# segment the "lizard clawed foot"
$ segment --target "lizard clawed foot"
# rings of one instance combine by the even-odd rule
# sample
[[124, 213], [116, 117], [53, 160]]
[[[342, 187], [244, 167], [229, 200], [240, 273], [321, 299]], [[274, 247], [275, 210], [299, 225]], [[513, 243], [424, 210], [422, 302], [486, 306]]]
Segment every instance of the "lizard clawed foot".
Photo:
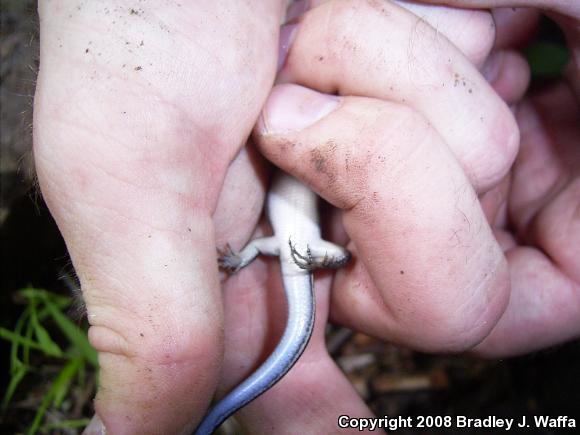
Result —
[[311, 253], [310, 247], [307, 245], [306, 251], [306, 255], [300, 254], [296, 249], [295, 245], [292, 244], [291, 240], [288, 241], [292, 258], [297, 266], [302, 269], [307, 270], [313, 270], [317, 267], [314, 266], [314, 260]]
[[259, 254], [270, 255], [279, 255], [278, 243], [274, 237], [267, 237], [253, 240], [239, 252], [232, 250], [231, 246], [228, 243], [225, 248], [221, 250], [218, 249], [218, 264], [220, 268], [230, 274], [236, 273], [237, 272], [251, 263], [257, 258]]
[[243, 261], [241, 256], [237, 252], [233, 251], [231, 247], [228, 242], [225, 248], [217, 250], [219, 255], [218, 262], [219, 268], [230, 274], [238, 272], [243, 266]]
[[351, 256], [350, 252], [345, 249], [331, 243], [324, 241], [319, 241], [318, 245], [321, 245], [312, 250], [309, 244], [306, 248], [306, 254], [304, 255], [297, 251], [296, 246], [289, 240], [290, 251], [292, 258], [297, 266], [302, 269], [311, 271], [316, 269], [325, 268], [339, 268], [345, 265], [350, 260]]

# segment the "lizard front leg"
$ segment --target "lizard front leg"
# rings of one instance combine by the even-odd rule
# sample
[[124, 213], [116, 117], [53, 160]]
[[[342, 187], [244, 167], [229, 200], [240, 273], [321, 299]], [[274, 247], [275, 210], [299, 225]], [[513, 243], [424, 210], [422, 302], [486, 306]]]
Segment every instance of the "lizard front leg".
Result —
[[232, 250], [229, 244], [222, 250], [218, 250], [219, 257], [218, 260], [218, 264], [221, 269], [229, 273], [235, 273], [248, 265], [257, 258], [258, 255], [279, 256], [280, 251], [278, 242], [275, 237], [264, 237], [266, 238], [255, 239], [248, 243], [241, 251], [237, 252]]

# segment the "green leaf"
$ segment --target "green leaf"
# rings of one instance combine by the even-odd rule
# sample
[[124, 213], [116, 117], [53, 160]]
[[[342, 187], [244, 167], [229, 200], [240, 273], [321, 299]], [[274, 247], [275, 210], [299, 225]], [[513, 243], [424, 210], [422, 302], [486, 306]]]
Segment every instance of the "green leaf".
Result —
[[78, 372], [77, 373], [77, 381], [76, 381], [81, 388], [85, 388], [86, 378], [86, 364], [82, 364], [79, 368]]
[[56, 305], [60, 308], [63, 309], [69, 306], [72, 302], [70, 296], [64, 296], [49, 292], [43, 289], [39, 289], [31, 287], [26, 288], [22, 289], [18, 292], [25, 297], [30, 300], [36, 299], [40, 299], [40, 300], [48, 298]]
[[35, 335], [39, 343], [42, 347], [45, 354], [54, 356], [58, 357], [62, 357], [62, 351], [59, 347], [51, 338], [48, 332], [40, 323], [38, 319], [36, 307], [36, 300], [32, 299], [30, 305], [31, 312], [30, 319], [32, 325], [34, 329]]
[[29, 300], [37, 299], [45, 296], [46, 291], [41, 289], [37, 289], [32, 287], [27, 287], [25, 288], [20, 290], [19, 293]]
[[[31, 350], [30, 346], [23, 346], [22, 353], [22, 357], [23, 361], [26, 365], [30, 365], [30, 354]], [[26, 322], [26, 327], [24, 337], [30, 340], [32, 340], [33, 335], [34, 331], [33, 324], [29, 321]], [[30, 306], [26, 309], [30, 312]]]
[[39, 407], [38, 408], [33, 421], [27, 432], [27, 435], [34, 435], [38, 430], [48, 407], [53, 398], [53, 393], [50, 389], [49, 391], [44, 397]]
[[89, 425], [91, 419], [85, 418], [86, 419], [69, 420], [65, 420], [57, 422], [53, 422], [45, 425], [40, 429], [43, 431], [49, 431], [57, 429], [69, 429], [84, 428]]
[[58, 376], [54, 381], [51, 387], [53, 398], [53, 407], [60, 407], [68, 392], [71, 381], [79, 369], [83, 364], [83, 360], [80, 356], [69, 361], [61, 371]]
[[2, 338], [12, 342], [12, 344], [17, 343], [24, 346], [25, 345], [37, 350], [44, 350], [42, 346], [34, 341], [1, 327], [0, 328], [0, 338]]
[[82, 364], [82, 358], [77, 358], [68, 362], [66, 366], [61, 371], [44, 397], [37, 411], [33, 421], [27, 432], [28, 435], [34, 435], [38, 430], [46, 412], [51, 402], [56, 406], [57, 402], [59, 406], [66, 395], [71, 380], [78, 369], [79, 364]]
[[[19, 318], [13, 330], [0, 327], [0, 338], [11, 342], [11, 356], [10, 381], [1, 403], [1, 408], [5, 409], [12, 399], [19, 385], [28, 372], [35, 369], [28, 364], [31, 351], [39, 351], [48, 356], [66, 358], [63, 362], [64, 366], [51, 383], [50, 387], [42, 399], [31, 425], [28, 430], [27, 434], [34, 434], [38, 432], [49, 407], [61, 408], [70, 392], [71, 385], [76, 381], [85, 382], [87, 362], [98, 368], [96, 351], [90, 346], [84, 330], [73, 323], [63, 311], [71, 305], [71, 298], [53, 294], [44, 290], [30, 287], [19, 291], [27, 299], [28, 304]], [[44, 322], [48, 317], [52, 320], [67, 339], [70, 344], [70, 349], [65, 354], [49, 334]], [[46, 432], [86, 427], [90, 421], [85, 419], [49, 423], [41, 428]]]
[[16, 390], [19, 384], [28, 371], [28, 368], [24, 365], [21, 364], [11, 375], [10, 381], [9, 383], [2, 401], [2, 406], [1, 404], [2, 411], [6, 409]]
[[[22, 361], [18, 357], [18, 351], [21, 343], [13, 341], [11, 348], [11, 372], [12, 374], [19, 370], [20, 366], [23, 366]], [[15, 326], [14, 331], [15, 335], [20, 335], [23, 327], [30, 313], [30, 309], [26, 308], [21, 315], [18, 320]]]
[[97, 358], [97, 354], [94, 348], [89, 343], [85, 332], [77, 326], [64, 314], [60, 310], [51, 300], [45, 297], [44, 302], [52, 317], [63, 333], [71, 343], [89, 363], [95, 367], [98, 365]]

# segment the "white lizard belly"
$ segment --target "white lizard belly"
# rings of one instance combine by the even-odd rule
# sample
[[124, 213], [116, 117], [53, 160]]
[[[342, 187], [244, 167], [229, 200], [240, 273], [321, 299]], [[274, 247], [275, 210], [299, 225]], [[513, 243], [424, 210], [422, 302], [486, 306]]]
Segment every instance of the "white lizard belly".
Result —
[[320, 232], [318, 220], [317, 197], [309, 188], [296, 179], [283, 172], [279, 171], [273, 181], [268, 197], [268, 214], [274, 233], [280, 244], [280, 260], [284, 263], [288, 262], [294, 263], [290, 256], [289, 242], [301, 252], [306, 252], [307, 243], [320, 239]]

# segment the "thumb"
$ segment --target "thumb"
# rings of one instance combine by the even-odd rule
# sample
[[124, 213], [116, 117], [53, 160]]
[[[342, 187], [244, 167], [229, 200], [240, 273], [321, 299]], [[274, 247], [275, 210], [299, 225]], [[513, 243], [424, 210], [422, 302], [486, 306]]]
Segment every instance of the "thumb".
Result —
[[[76, 137], [81, 145], [102, 153], [85, 155], [81, 164], [78, 157], [82, 151], [66, 139], [70, 129], [48, 127], [50, 115], [37, 104], [35, 148], [37, 171], [44, 197], [67, 243], [68, 250], [81, 284], [90, 326], [89, 341], [99, 353], [99, 389], [95, 402], [96, 417], [87, 433], [108, 433], [117, 434], [180, 433], [200, 419], [210, 400], [218, 378], [221, 364], [222, 317], [212, 220], [208, 213], [188, 209], [188, 202], [162, 188], [150, 189], [137, 182], [132, 184], [115, 177], [109, 177], [101, 168], [111, 167], [117, 159], [127, 162], [136, 158], [120, 151], [114, 154], [103, 153], [103, 138], [79, 133]], [[123, 169], [132, 173], [143, 170], [138, 164], [127, 163]], [[191, 170], [202, 171], [191, 163]]]
[[[87, 4], [71, 19], [66, 5], [41, 2], [41, 66], [36, 88], [34, 118], [34, 150], [37, 173], [44, 197], [66, 241], [68, 250], [81, 284], [90, 324], [89, 340], [99, 353], [99, 389], [95, 402], [96, 417], [89, 429], [94, 433], [126, 434], [179, 433], [199, 421], [210, 400], [219, 376], [222, 352], [222, 316], [211, 208], [216, 182], [208, 176], [207, 163], [198, 157], [201, 139], [183, 126], [189, 113], [183, 104], [171, 104], [164, 100], [152, 105], [147, 102], [171, 93], [155, 73], [145, 79], [133, 68], [130, 79], [90, 58], [92, 51], [79, 50], [80, 33], [93, 45], [111, 48], [99, 58], [113, 59], [124, 46], [118, 43], [119, 33], [98, 31], [107, 25], [94, 17], [105, 19], [101, 4]], [[138, 29], [162, 47], [165, 41], [150, 28]], [[150, 65], [143, 59], [158, 53], [152, 51], [140, 56], [140, 63]], [[223, 176], [224, 169], [213, 171], [216, 180]], [[180, 46], [172, 37], [171, 47]], [[90, 85], [85, 79], [94, 73]], [[155, 61], [168, 64], [156, 56]]]
[[349, 270], [337, 272], [333, 296], [333, 317], [339, 322], [387, 340], [430, 351], [458, 351], [471, 347], [487, 335], [505, 308], [510, 289], [505, 259], [486, 222], [474, 189], [456, 157], [427, 120], [408, 107], [397, 103], [362, 97], [333, 97], [294, 85], [280, 85], [273, 90], [255, 130], [255, 138], [262, 152], [277, 165], [303, 181], [330, 203], [344, 210], [343, 222], [358, 260]]

